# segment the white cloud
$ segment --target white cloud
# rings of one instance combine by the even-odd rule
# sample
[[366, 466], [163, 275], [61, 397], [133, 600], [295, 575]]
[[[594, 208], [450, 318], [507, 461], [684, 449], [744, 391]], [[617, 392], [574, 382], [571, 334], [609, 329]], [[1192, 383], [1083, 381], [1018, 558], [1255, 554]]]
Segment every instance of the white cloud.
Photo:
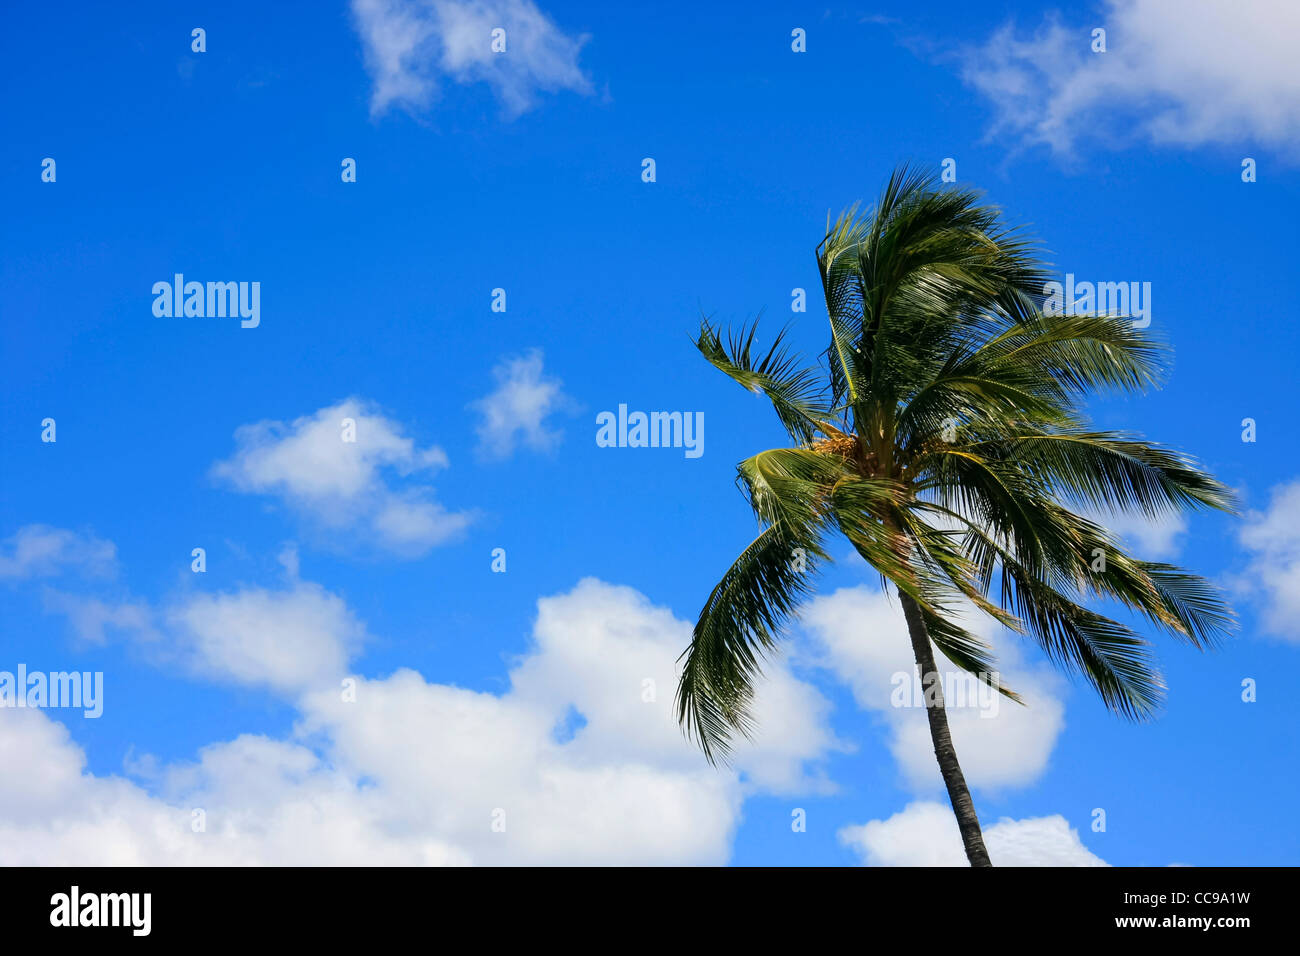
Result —
[[90, 644], [102, 645], [107, 641], [108, 630], [124, 631], [140, 638], [153, 637], [152, 612], [146, 604], [127, 600], [115, 602], [47, 589], [44, 595], [44, 606], [47, 612], [61, 614], [67, 617], [79, 639]]
[[367, 640], [366, 630], [340, 597], [313, 583], [299, 581], [293, 564], [297, 551], [287, 547], [280, 555], [288, 573], [288, 587], [277, 591], [251, 587], [226, 593], [190, 593], [158, 609], [140, 601], [111, 602], [92, 597], [48, 590], [44, 594], [45, 611], [66, 616], [78, 637], [87, 643], [104, 644], [109, 628], [136, 642], [152, 663], [179, 668], [205, 679], [268, 689], [292, 697], [311, 689], [336, 688], [348, 672], [348, 663]]
[[[672, 708], [678, 674], [677, 659], [691, 639], [691, 627], [631, 588], [614, 586], [586, 578], [569, 594], [539, 600], [534, 636], [536, 650], [511, 673], [512, 696], [553, 714], [571, 705], [588, 720], [572, 744], [607, 757], [635, 749], [660, 761], [677, 760], [685, 767], [699, 766], [699, 755], [693, 747], [685, 747]], [[801, 775], [806, 757], [838, 746], [825, 726], [831, 705], [810, 685], [796, 679], [780, 659], [768, 667], [754, 711], [762, 744], [758, 749], [739, 744], [738, 767], [762, 786], [785, 791], [804, 788], [811, 782]], [[652, 689], [655, 701], [643, 700]]]
[[1273, 488], [1269, 506], [1265, 512], [1253, 511], [1248, 513], [1240, 533], [1240, 543], [1253, 556], [1245, 572], [1235, 580], [1239, 588], [1258, 597], [1263, 605], [1262, 623], [1265, 630], [1293, 642], [1300, 642], [1300, 560], [1300, 479]]
[[266, 686], [286, 693], [324, 686], [334, 690], [346, 674], [348, 660], [364, 641], [365, 631], [340, 598], [309, 582], [299, 582], [288, 591], [272, 592], [256, 587], [226, 594], [192, 596], [167, 614], [175, 646], [189, 666], [201, 674], [242, 684]]
[[21, 580], [57, 576], [71, 570], [94, 576], [104, 576], [116, 572], [116, 548], [114, 544], [91, 535], [38, 524], [26, 525], [0, 544], [0, 580], [7, 579]]
[[287, 542], [277, 556], [277, 560], [281, 565], [288, 579], [296, 582], [300, 572], [300, 557], [297, 545], [293, 542]]
[[[149, 776], [140, 782], [86, 773], [84, 756], [63, 727], [41, 712], [11, 710], [0, 716], [0, 766], [23, 766], [24, 774], [0, 774], [0, 857], [13, 864], [177, 864], [724, 863], [747, 793], [799, 786], [809, 763], [816, 765], [835, 743], [821, 720], [829, 706], [814, 689], [795, 680], [780, 662], [769, 669], [778, 693], [759, 692], [760, 739], [737, 747], [737, 772], [715, 771], [681, 735], [672, 711], [677, 659], [691, 627], [631, 589], [586, 579], [570, 592], [540, 600], [532, 646], [510, 670], [509, 690], [497, 695], [434, 682], [406, 668], [384, 678], [359, 678], [353, 702], [326, 684], [345, 640], [323, 638], [348, 629], [347, 611], [322, 593], [272, 597], [257, 591], [192, 604], [186, 622], [206, 658], [223, 674], [257, 682], [274, 675], [284, 689], [311, 686], [296, 698], [299, 718], [291, 740], [247, 735], [202, 749], [196, 762], [159, 768], [146, 758], [131, 763]], [[289, 659], [324, 655], [334, 661], [305, 673]], [[570, 736], [556, 732], [574, 710], [584, 721]], [[206, 831], [192, 832], [193, 808], [204, 810]], [[256, 648], [258, 637], [291, 636]], [[493, 819], [505, 819], [504, 832], [493, 831]]]
[[1085, 512], [1086, 516], [1120, 539], [1123, 544], [1139, 559], [1148, 561], [1173, 558], [1179, 554], [1182, 548], [1182, 538], [1188, 528], [1187, 518], [1181, 513], [1166, 513], [1155, 517], [1132, 511], [1111, 512], [1092, 511]]
[[[269, 421], [240, 427], [235, 433], [237, 449], [231, 459], [215, 464], [213, 474], [241, 491], [275, 495], [328, 530], [352, 529], [377, 546], [400, 555], [417, 557], [458, 536], [473, 519], [469, 512], [450, 512], [433, 500], [431, 486], [414, 478], [448, 466], [447, 456], [438, 446], [422, 449], [402, 433], [401, 426], [378, 413], [370, 404], [357, 399], [349, 399], [288, 423]], [[345, 440], [344, 422], [354, 422], [353, 440]]]
[[469, 512], [450, 512], [438, 503], [427, 500], [418, 494], [387, 495], [374, 514], [372, 527], [386, 547], [397, 553], [417, 556], [427, 552], [430, 548], [455, 538], [473, 521]]
[[[373, 82], [371, 113], [378, 116], [394, 105], [416, 110], [427, 107], [438, 91], [439, 81], [445, 78], [460, 84], [483, 82], [490, 84], [509, 115], [518, 115], [535, 105], [538, 93], [568, 90], [588, 94], [592, 84], [577, 63], [585, 37], [568, 37], [530, 0], [352, 0], [352, 10]], [[492, 51], [492, 30], [505, 29], [506, 52]]]
[[535, 450], [544, 451], [554, 448], [561, 438], [561, 432], [546, 428], [545, 419], [569, 403], [559, 379], [544, 376], [542, 352], [534, 350], [524, 355], [503, 360], [492, 372], [498, 386], [493, 392], [471, 405], [483, 417], [478, 429], [480, 451], [489, 457], [502, 458], [512, 454], [520, 442]]
[[[391, 831], [372, 795], [300, 745], [249, 735], [203, 749], [196, 765], [169, 770], [161, 783], [170, 793], [156, 797], [128, 779], [86, 773], [84, 754], [63, 726], [36, 710], [8, 710], [0, 721], [0, 762], [25, 768], [22, 774], [0, 774], [0, 858], [30, 865], [263, 865], [397, 865], [467, 863], [461, 852], [422, 833]], [[193, 830], [201, 818], [203, 831]]]
[[[915, 802], [890, 818], [842, 828], [838, 833], [840, 840], [858, 853], [867, 866], [967, 866], [958, 826], [949, 805], [932, 802]], [[1077, 833], [1061, 815], [1045, 817], [1017, 820], [1003, 818], [995, 824], [983, 827], [983, 837], [994, 866], [1108, 866], [1084, 846]]]
[[[889, 746], [910, 788], [917, 792], [931, 792], [942, 787], [916, 676], [916, 669], [901, 607], [878, 591], [859, 586], [814, 598], [801, 613], [801, 620], [811, 639], [814, 659], [850, 686], [859, 705], [882, 716], [890, 735]], [[1064, 707], [1054, 693], [1062, 682], [1046, 668], [1029, 669], [1019, 665], [1015, 647], [1006, 641], [992, 642], [992, 621], [971, 616], [963, 624], [996, 648], [1002, 680], [1025, 699], [1025, 706], [991, 694], [936, 653], [938, 668], [968, 694], [964, 705], [947, 693], [947, 711], [953, 742], [969, 785], [991, 789], [1028, 785], [1045, 771], [1056, 741], [1064, 726]], [[895, 706], [894, 687], [913, 687], [910, 699], [918, 706]]]
[[[1010, 24], [997, 31], [983, 46], [966, 53], [963, 78], [991, 101], [995, 111], [994, 133], [1009, 133], [1065, 155], [1080, 146], [1119, 140], [1133, 132], [1154, 143], [1184, 146], [1224, 143], [1243, 148], [1256, 144], [1290, 152], [1300, 143], [1300, 71], [1295, 70], [1293, 46], [1300, 29], [1300, 5], [1291, 0], [1254, 0], [1249, 4], [1217, 0], [1108, 0], [1106, 13], [1086, 22], [1064, 24], [1054, 15], [1030, 35], [1022, 35]], [[1091, 31], [1098, 26], [1107, 30], [1107, 53], [1091, 52]]]

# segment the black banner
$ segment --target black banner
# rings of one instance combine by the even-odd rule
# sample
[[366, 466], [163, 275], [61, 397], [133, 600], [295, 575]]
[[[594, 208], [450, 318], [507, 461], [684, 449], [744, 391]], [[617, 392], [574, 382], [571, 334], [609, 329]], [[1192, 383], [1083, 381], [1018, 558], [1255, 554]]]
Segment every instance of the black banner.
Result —
[[1052, 941], [1099, 937], [1185, 942], [1193, 936], [1228, 944], [1261, 929], [1281, 932], [1287, 925], [1280, 915], [1296, 879], [1293, 870], [1212, 868], [970, 869], [300, 869], [13, 868], [0, 870], [0, 920], [7, 942], [75, 936], [82, 945], [95, 939], [226, 942], [284, 939], [295, 943], [367, 941], [393, 933], [457, 927], [469, 931], [563, 934], [567, 938], [609, 942], [611, 932], [646, 941], [681, 934], [737, 941], [766, 938], [778, 922], [812, 931], [852, 925], [854, 933], [922, 933], [919, 944], [936, 932], [985, 943], [1050, 932]]

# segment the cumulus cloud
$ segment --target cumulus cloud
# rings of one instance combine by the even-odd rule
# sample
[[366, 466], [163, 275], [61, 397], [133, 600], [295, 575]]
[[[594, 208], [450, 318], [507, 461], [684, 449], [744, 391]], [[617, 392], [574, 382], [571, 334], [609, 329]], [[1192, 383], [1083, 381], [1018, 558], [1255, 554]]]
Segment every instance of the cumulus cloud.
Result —
[[320, 526], [333, 531], [353, 530], [380, 548], [402, 556], [417, 557], [460, 535], [473, 519], [471, 513], [449, 511], [433, 498], [433, 488], [422, 478], [449, 465], [445, 452], [436, 446], [422, 449], [402, 433], [402, 428], [359, 399], [349, 399], [288, 423], [269, 421], [240, 427], [235, 433], [237, 449], [232, 457], [213, 466], [213, 475], [241, 491], [276, 496]]
[[[160, 606], [137, 600], [110, 601], [88, 595], [46, 590], [43, 601], [46, 612], [66, 616], [79, 640], [103, 645], [112, 631], [136, 643], [153, 663], [176, 668], [204, 679], [266, 689], [291, 697], [313, 688], [336, 687], [347, 672], [349, 660], [360, 651], [368, 637], [364, 626], [352, 613], [342, 598], [311, 582], [299, 581], [294, 568], [288, 567], [288, 586], [277, 591], [254, 586], [223, 593], [188, 593]], [[288, 562], [296, 561], [296, 551], [286, 548], [280, 556]]]
[[545, 376], [543, 372], [543, 354], [534, 350], [524, 355], [505, 359], [493, 369], [496, 390], [471, 405], [481, 416], [478, 432], [480, 453], [492, 458], [503, 458], [512, 454], [520, 443], [534, 450], [546, 451], [555, 447], [561, 439], [561, 433], [546, 426], [547, 417], [569, 404], [559, 379]]
[[1296, 623], [1300, 618], [1300, 479], [1272, 489], [1269, 507], [1264, 511], [1249, 512], [1240, 533], [1240, 543], [1252, 557], [1246, 571], [1235, 580], [1239, 589], [1256, 596], [1262, 604], [1261, 622], [1266, 631], [1294, 642], [1300, 642], [1300, 629]]
[[156, 794], [123, 777], [88, 774], [83, 750], [72, 741], [65, 727], [36, 710], [9, 710], [0, 722], [0, 762], [24, 768], [24, 773], [0, 775], [0, 853], [8, 861], [37, 865], [135, 866], [140, 865], [414, 865], [468, 863], [461, 851], [419, 832], [392, 832], [374, 800], [343, 773], [329, 767], [316, 753], [300, 745], [248, 734], [204, 749], [195, 764], [167, 770], [158, 784], [164, 792]]
[[91, 535], [39, 524], [26, 525], [0, 544], [0, 579], [22, 580], [53, 577], [69, 572], [76, 572], [92, 576], [106, 576], [116, 571], [116, 548], [114, 544]]
[[288, 692], [328, 686], [332, 691], [346, 673], [348, 660], [361, 646], [366, 633], [341, 598], [310, 582], [299, 582], [288, 590], [275, 592], [256, 587], [224, 594], [194, 595], [170, 610], [167, 616], [175, 646], [188, 665], [200, 674], [222, 680]]
[[[1256, 144], [1288, 151], [1300, 144], [1300, 72], [1294, 67], [1293, 40], [1300, 31], [1300, 6], [1290, 0], [1260, 0], [1247, 4], [1208, 0], [1108, 0], [1104, 14], [1090, 21], [1065, 24], [1055, 15], [1027, 34], [1008, 23], [982, 46], [966, 52], [963, 79], [988, 99], [994, 110], [994, 134], [1012, 134], [1030, 145], [1045, 145], [1062, 155], [1083, 146], [1138, 136], [1157, 144], [1196, 146], [1209, 143]], [[1107, 31], [1107, 52], [1092, 53], [1091, 32], [1099, 26]]]
[[[850, 687], [859, 706], [881, 715], [889, 733], [889, 746], [909, 787], [918, 793], [939, 790], [943, 785], [935, 760], [902, 607], [878, 591], [863, 586], [838, 590], [811, 600], [800, 616], [810, 638], [812, 661], [826, 668]], [[1043, 774], [1064, 723], [1064, 706], [1055, 694], [1061, 680], [1044, 668], [1031, 669], [1020, 665], [1014, 644], [993, 641], [991, 622], [972, 616], [963, 624], [995, 647], [1000, 661], [1002, 681], [1023, 697], [1023, 706], [996, 695], [936, 654], [936, 662], [945, 677], [945, 700], [952, 737], [967, 781], [972, 786], [992, 789], [1027, 785]]]
[[[757, 701], [762, 720], [758, 741], [738, 746], [736, 772], [715, 771], [681, 735], [671, 710], [677, 658], [691, 627], [634, 590], [588, 579], [569, 592], [540, 600], [531, 648], [510, 669], [508, 690], [500, 695], [439, 683], [406, 668], [385, 677], [355, 678], [355, 687], [325, 686], [357, 627], [343, 607], [320, 592], [274, 597], [256, 591], [195, 603], [183, 623], [216, 673], [256, 684], [275, 674], [299, 711], [289, 739], [249, 735], [207, 746], [191, 764], [132, 763], [147, 775], [136, 780], [87, 773], [84, 754], [60, 725], [38, 710], [8, 711], [0, 721], [0, 765], [25, 767], [25, 773], [0, 775], [0, 857], [14, 864], [495, 864], [724, 863], [747, 794], [806, 786], [805, 776], [836, 744], [822, 720], [830, 705], [778, 662]], [[309, 672], [287, 658], [323, 655], [332, 661]], [[271, 648], [254, 647], [259, 632]]]
[[[968, 866], [958, 828], [950, 806], [933, 802], [915, 802], [890, 818], [842, 828], [838, 839], [858, 853], [867, 866]], [[995, 824], [983, 828], [984, 840], [994, 866], [1108, 866], [1083, 845], [1078, 834], [1061, 815], [1018, 820], [1003, 818]]]
[[[538, 92], [572, 91], [587, 94], [592, 84], [577, 62], [585, 38], [568, 36], [530, 0], [352, 0], [352, 12], [373, 82], [371, 113], [378, 116], [394, 105], [416, 111], [429, 106], [444, 79], [460, 84], [486, 82], [492, 87], [508, 115], [517, 115], [535, 106]], [[493, 52], [493, 30], [504, 30], [505, 52]]]

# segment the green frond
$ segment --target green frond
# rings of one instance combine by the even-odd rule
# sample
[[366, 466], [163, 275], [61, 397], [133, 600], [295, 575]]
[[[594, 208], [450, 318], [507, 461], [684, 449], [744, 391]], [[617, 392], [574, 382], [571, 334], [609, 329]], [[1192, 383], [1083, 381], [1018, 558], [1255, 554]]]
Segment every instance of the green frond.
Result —
[[1102, 510], [1137, 511], [1152, 516], [1203, 507], [1233, 512], [1236, 500], [1231, 490], [1199, 468], [1194, 459], [1122, 433], [1071, 431], [1054, 432], [1034, 431], [974, 442], [961, 448], [962, 453], [992, 456], [1015, 465], [1019, 470], [1034, 474], [1040, 482], [1057, 493]]
[[757, 517], [765, 524], [785, 524], [791, 528], [811, 527], [828, 520], [828, 494], [836, 482], [853, 475], [848, 465], [842, 458], [805, 449], [767, 449], [737, 465], [738, 477], [746, 492]]
[[827, 558], [817, 537], [792, 534], [782, 526], [772, 526], [763, 531], [741, 554], [714, 589], [700, 613], [691, 642], [685, 653], [676, 699], [677, 717], [689, 736], [695, 739], [711, 763], [727, 759], [732, 733], [748, 735], [752, 726], [748, 711], [754, 677], [759, 673], [762, 657], [775, 647], [781, 627], [813, 585], [816, 562]]
[[960, 432], [967, 423], [982, 425], [989, 422], [1018, 420], [1046, 424], [1069, 425], [1072, 419], [1058, 403], [1043, 397], [1015, 382], [968, 374], [942, 376], [924, 386], [899, 409], [897, 432], [900, 442], [907, 451], [915, 453], [949, 440], [959, 446], [967, 440]]
[[931, 641], [954, 665], [975, 676], [984, 683], [1015, 702], [1023, 704], [1021, 697], [1001, 681], [996, 659], [991, 648], [977, 636], [946, 618], [922, 609], [921, 614]]
[[1038, 313], [1020, 321], [958, 361], [952, 371], [958, 374], [965, 372], [1025, 382], [1036, 382], [1043, 390], [1064, 397], [1069, 394], [1084, 395], [1111, 389], [1139, 393], [1160, 385], [1168, 371], [1169, 348], [1125, 317], [1083, 315], [1049, 316]]
[[1171, 630], [1184, 636], [1197, 647], [1213, 647], [1236, 628], [1236, 618], [1224, 599], [1222, 589], [1200, 577], [1175, 566], [1161, 563], [1138, 562], [1140, 569], [1145, 572], [1152, 583], [1166, 613], [1180, 624]]
[[709, 362], [749, 390], [766, 394], [783, 425], [795, 440], [804, 443], [809, 442], [820, 429], [819, 422], [829, 417], [829, 409], [820, 400], [821, 387], [814, 369], [800, 367], [797, 359], [789, 355], [783, 345], [786, 329], [780, 332], [767, 352], [755, 359], [754, 340], [758, 324], [757, 320], [736, 335], [729, 334], [728, 341], [724, 347], [719, 331], [703, 320], [695, 345]]
[[908, 497], [907, 489], [899, 482], [891, 479], [850, 477], [839, 480], [830, 491], [829, 504], [837, 526], [862, 557], [888, 581], [892, 582], [919, 601], [925, 602], [919, 590], [920, 580], [911, 561], [910, 549], [904, 535], [896, 529], [896, 516]]
[[856, 345], [862, 322], [862, 282], [857, 270], [857, 247], [866, 233], [867, 222], [858, 218], [856, 205], [841, 214], [817, 248], [817, 259], [830, 326], [831, 340], [825, 353], [828, 367], [831, 406], [839, 406], [847, 393], [851, 402], [857, 399], [856, 382], [862, 375], [861, 357]]
[[1148, 643], [1127, 627], [1071, 601], [1042, 582], [1026, 575], [1019, 564], [1009, 563], [1002, 567], [1012, 585], [1008, 590], [1010, 606], [1050, 659], [1067, 671], [1081, 675], [1094, 687], [1108, 708], [1130, 719], [1145, 720], [1153, 716], [1162, 702], [1164, 686], [1162, 677], [1155, 668]]

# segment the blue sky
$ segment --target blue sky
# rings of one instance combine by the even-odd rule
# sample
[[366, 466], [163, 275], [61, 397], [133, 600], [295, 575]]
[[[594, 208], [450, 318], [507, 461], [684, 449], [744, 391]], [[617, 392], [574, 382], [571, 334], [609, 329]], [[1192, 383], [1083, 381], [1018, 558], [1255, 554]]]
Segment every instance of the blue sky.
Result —
[[[1150, 554], [1188, 566], [1228, 588], [1243, 625], [1233, 642], [1212, 655], [1158, 642], [1170, 695], [1160, 721], [1136, 727], [1110, 716], [1088, 690], [1051, 675], [1034, 649], [988, 632], [1037, 704], [953, 731], [998, 862], [1263, 865], [1300, 863], [1292, 804], [1298, 751], [1285, 683], [1300, 644], [1300, 494], [1293, 384], [1299, 333], [1287, 313], [1295, 259], [1300, 92], [1283, 39], [1297, 12], [1281, 0], [1228, 16], [1214, 5], [1124, 0], [1059, 13], [1039, 3], [725, 7], [448, 3], [51, 5], [11, 11], [4, 38], [0, 292], [4, 315], [0, 579], [6, 634], [0, 670], [104, 672], [104, 714], [0, 709], [0, 862], [666, 862], [758, 864], [928, 863], [951, 859], [945, 801], [914, 720], [878, 702], [906, 636], [860, 562], [829, 570], [762, 703], [763, 734], [732, 771], [711, 770], [671, 726], [672, 662], [711, 586], [753, 534], [753, 520], [733, 484], [735, 462], [783, 438], [767, 407], [711, 369], [689, 344], [701, 312], [735, 323], [763, 312], [768, 333], [790, 320], [793, 344], [815, 356], [827, 335], [813, 253], [830, 213], [875, 195], [897, 162], [956, 163], [956, 173], [1041, 238], [1056, 269], [1090, 280], [1150, 282], [1152, 329], [1175, 346], [1176, 366], [1163, 392], [1093, 406], [1099, 424], [1139, 431], [1192, 453], [1242, 495], [1245, 517], [1195, 516], [1185, 526], [1117, 527]], [[597, 447], [595, 416], [619, 407], [704, 413], [704, 451]], [[154, 315], [152, 286], [179, 273], [193, 280], [260, 282], [260, 321]], [[341, 701], [339, 678], [358, 677], [356, 701]], [[808, 289], [808, 312], [790, 311], [794, 288]], [[358, 423], [357, 443], [339, 440], [342, 418]], [[490, 51], [494, 26], [506, 28], [506, 52]]]

